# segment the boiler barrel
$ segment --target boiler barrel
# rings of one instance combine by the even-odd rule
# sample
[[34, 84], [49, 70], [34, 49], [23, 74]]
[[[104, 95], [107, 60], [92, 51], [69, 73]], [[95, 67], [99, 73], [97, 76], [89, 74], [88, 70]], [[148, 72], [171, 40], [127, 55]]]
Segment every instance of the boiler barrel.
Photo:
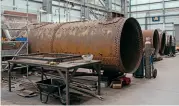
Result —
[[159, 52], [162, 56], [164, 53], [166, 42], [166, 33], [167, 32], [163, 31], [159, 33], [160, 35], [160, 47]]
[[56, 24], [44, 24], [41, 26], [31, 28], [29, 35], [29, 39], [30, 51], [34, 53], [38, 51], [41, 52], [48, 52], [63, 53], [86, 54], [90, 53], [94, 55], [94, 59], [102, 60], [103, 68], [104, 70], [119, 71], [126, 73], [135, 72], [138, 67], [142, 58], [143, 40], [141, 28], [139, 24], [136, 19], [132, 18], [118, 18], [120, 17], [109, 20], [93, 21], [76, 22], [72, 22]]
[[160, 45], [160, 41], [159, 34], [158, 30], [144, 30], [142, 31], [143, 35], [143, 43], [145, 44], [147, 36], [148, 37], [150, 37], [152, 45], [153, 45], [153, 48], [155, 48], [155, 54], [159, 53]]

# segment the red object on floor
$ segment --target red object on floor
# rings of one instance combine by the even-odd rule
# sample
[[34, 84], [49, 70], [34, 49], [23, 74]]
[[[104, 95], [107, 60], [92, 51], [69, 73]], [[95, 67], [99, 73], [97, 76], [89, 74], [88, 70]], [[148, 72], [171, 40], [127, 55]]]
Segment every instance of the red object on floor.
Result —
[[128, 77], [123, 77], [119, 79], [123, 82], [123, 85], [129, 85], [131, 83], [131, 79]]

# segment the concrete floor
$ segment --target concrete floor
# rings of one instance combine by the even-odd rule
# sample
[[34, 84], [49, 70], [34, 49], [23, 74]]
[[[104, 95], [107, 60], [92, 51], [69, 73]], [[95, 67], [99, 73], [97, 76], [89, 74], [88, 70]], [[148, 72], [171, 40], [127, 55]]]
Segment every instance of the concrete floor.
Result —
[[[179, 83], [178, 85], [179, 77], [179, 53], [178, 56], [171, 58], [163, 58], [165, 59], [156, 63], [155, 64], [155, 68], [156, 67], [158, 71], [158, 75], [156, 79], [137, 79], [133, 78], [131, 74], [127, 75], [132, 78], [132, 81], [131, 85], [126, 87], [122, 89], [118, 89], [104, 88], [102, 90], [102, 96], [106, 99], [103, 101], [101, 101], [95, 98], [90, 98], [86, 101], [78, 104], [87, 105], [179, 105]], [[2, 105], [11, 105], [9, 104], [23, 105], [27, 104], [28, 105], [44, 105], [40, 101], [39, 97], [25, 98], [19, 96], [14, 92], [8, 92], [6, 87], [3, 87], [1, 91], [2, 96], [1, 97], [1, 101]], [[48, 105], [56, 105], [61, 103], [57, 100], [51, 99], [48, 103]]]

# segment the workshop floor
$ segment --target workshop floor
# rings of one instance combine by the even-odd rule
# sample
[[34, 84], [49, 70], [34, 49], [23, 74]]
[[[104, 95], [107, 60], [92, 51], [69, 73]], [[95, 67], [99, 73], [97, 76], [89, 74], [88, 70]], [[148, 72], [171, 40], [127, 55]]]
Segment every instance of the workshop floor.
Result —
[[[128, 76], [132, 78], [132, 81], [131, 85], [126, 87], [122, 89], [114, 89], [108, 88], [102, 89], [102, 96], [106, 99], [103, 101], [101, 101], [96, 98], [91, 98], [88, 100], [79, 104], [88, 105], [138, 105], [179, 105], [179, 83], [178, 85], [179, 77], [179, 53], [177, 57], [169, 58], [163, 58], [165, 59], [156, 63], [155, 64], [155, 68], [156, 67], [158, 71], [158, 75], [156, 79], [137, 79], [133, 78], [130, 74]], [[44, 105], [40, 101], [39, 97], [25, 98], [18, 96], [14, 91], [12, 92], [8, 92], [6, 87], [2, 87], [1, 94], [1, 100], [2, 105], [9, 105], [13, 104], [20, 105]], [[51, 99], [48, 103], [48, 105], [56, 105], [61, 103], [57, 100]]]

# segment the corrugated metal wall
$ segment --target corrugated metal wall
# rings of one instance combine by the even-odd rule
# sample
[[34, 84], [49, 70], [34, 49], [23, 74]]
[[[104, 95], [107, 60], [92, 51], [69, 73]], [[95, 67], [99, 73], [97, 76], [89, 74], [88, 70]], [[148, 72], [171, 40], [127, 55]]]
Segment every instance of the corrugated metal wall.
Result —
[[175, 27], [175, 33], [176, 39], [176, 43], [179, 47], [179, 24], [176, 24]]
[[[179, 0], [146, 0], [131, 0], [131, 16], [137, 18], [137, 19], [141, 25], [142, 29], [145, 29], [146, 20], [145, 19], [146, 15], [150, 18], [147, 18], [147, 24], [150, 24], [146, 26], [148, 27], [146, 28], [151, 29], [159, 28], [167, 30], [168, 33], [172, 35], [173, 35], [173, 33], [174, 25], [171, 23], [178, 24], [179, 24]], [[153, 16], [160, 16], [160, 21], [157, 22], [153, 22], [151, 17]], [[164, 12], [165, 12], [166, 18], [165, 16], [165, 23], [167, 24], [163, 25], [164, 20], [163, 13]], [[165, 8], [165, 11], [164, 10], [163, 12], [163, 8]], [[163, 4], [164, 1], [164, 6]]]

